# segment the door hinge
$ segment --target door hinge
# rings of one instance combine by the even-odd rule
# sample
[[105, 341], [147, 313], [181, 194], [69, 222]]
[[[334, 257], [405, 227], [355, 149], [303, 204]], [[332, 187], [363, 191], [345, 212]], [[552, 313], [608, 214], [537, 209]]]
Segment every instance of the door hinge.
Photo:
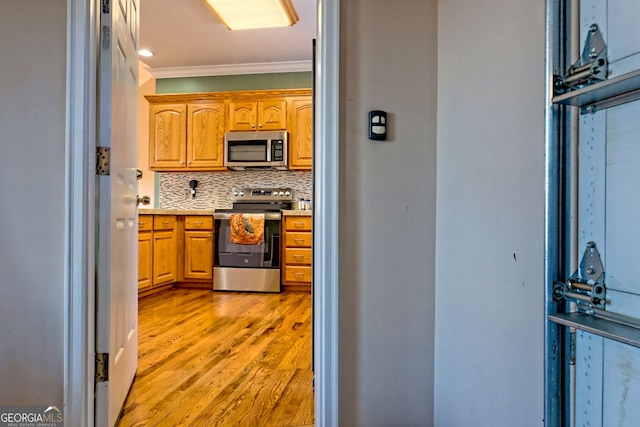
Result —
[[109, 353], [96, 353], [95, 362], [95, 383], [101, 382], [108, 381], [109, 377], [109, 370], [108, 366], [109, 362]]
[[606, 80], [608, 75], [608, 68], [607, 47], [602, 34], [597, 24], [593, 23], [590, 27], [585, 42], [582, 54], [574, 64], [569, 69], [564, 76], [554, 76], [554, 89], [556, 94], [561, 94], [570, 90], [574, 90], [593, 83]]
[[97, 154], [96, 175], [110, 175], [110, 147], [97, 147]]
[[595, 242], [588, 242], [582, 259], [578, 268], [566, 282], [556, 282], [554, 285], [554, 296], [556, 300], [564, 299], [575, 302], [604, 310], [606, 302], [606, 287], [604, 281], [604, 267], [598, 250], [596, 246]]
[[102, 13], [106, 14], [110, 13], [110, 0], [102, 0]]

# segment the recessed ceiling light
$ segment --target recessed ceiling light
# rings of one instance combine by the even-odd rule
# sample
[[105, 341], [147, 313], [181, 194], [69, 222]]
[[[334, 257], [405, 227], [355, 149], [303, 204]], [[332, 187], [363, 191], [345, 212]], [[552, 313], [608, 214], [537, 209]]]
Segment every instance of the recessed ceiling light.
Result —
[[139, 55], [143, 57], [150, 57], [154, 55], [154, 52], [151, 51], [147, 49], [142, 49], [138, 51]]
[[282, 27], [291, 26], [295, 24], [299, 19], [291, 0], [245, 0], [241, 1], [233, 0], [206, 0], [227, 27], [231, 30]]

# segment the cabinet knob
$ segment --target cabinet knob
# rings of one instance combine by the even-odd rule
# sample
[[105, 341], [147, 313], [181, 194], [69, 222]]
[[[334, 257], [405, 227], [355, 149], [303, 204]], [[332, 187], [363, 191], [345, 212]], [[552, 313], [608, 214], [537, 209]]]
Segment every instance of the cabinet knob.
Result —
[[208, 236], [208, 239], [211, 239], [212, 235], [210, 233]]
[[259, 128], [262, 128], [264, 126], [261, 124], [259, 124]]

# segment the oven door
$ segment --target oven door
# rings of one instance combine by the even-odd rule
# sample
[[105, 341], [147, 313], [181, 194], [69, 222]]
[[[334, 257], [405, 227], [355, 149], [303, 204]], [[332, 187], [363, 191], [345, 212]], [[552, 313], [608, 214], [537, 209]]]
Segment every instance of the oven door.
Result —
[[243, 244], [231, 243], [230, 213], [220, 213], [216, 212], [214, 216], [215, 222], [214, 278], [214, 290], [268, 292], [280, 292], [280, 231], [281, 217], [280, 213], [265, 213], [264, 232], [264, 242], [259, 244]]

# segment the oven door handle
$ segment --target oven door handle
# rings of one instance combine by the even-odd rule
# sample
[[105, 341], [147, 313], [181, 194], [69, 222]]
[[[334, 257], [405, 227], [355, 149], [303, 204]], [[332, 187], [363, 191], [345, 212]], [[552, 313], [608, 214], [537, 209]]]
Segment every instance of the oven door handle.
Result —
[[[280, 220], [281, 218], [281, 213], [279, 212], [266, 212], [268, 213], [264, 213], [265, 219], [266, 220]], [[219, 220], [229, 220], [231, 215], [231, 213], [214, 213], [214, 219]], [[249, 214], [249, 211], [244, 213]]]

